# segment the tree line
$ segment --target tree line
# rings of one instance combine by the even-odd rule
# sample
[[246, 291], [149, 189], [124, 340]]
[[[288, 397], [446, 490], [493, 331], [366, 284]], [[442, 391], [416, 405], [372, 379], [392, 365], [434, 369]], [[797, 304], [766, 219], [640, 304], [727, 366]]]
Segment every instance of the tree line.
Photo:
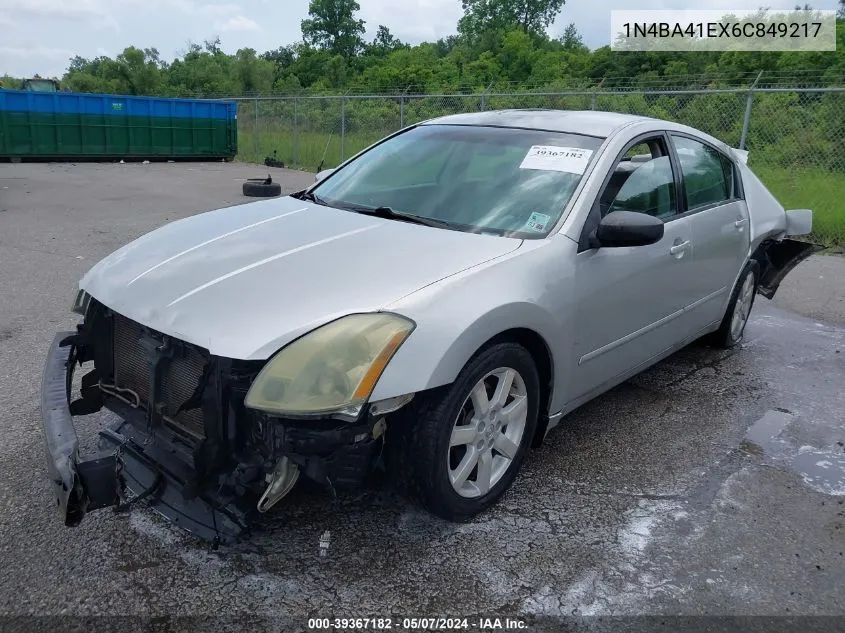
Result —
[[[816, 82], [839, 83], [845, 75], [845, 0], [840, 0], [836, 52], [618, 52], [606, 46], [591, 50], [586, 47], [576, 25], [571, 23], [555, 35], [548, 32], [564, 8], [564, 0], [461, 0], [464, 13], [457, 25], [457, 34], [415, 46], [401, 41], [384, 25], [379, 25], [373, 41], [364, 41], [365, 23], [357, 16], [361, 8], [356, 0], [310, 0], [309, 17], [301, 22], [302, 41], [261, 52], [245, 47], [230, 55], [223, 51], [219, 37], [188, 45], [187, 50], [169, 62], [154, 48], [129, 47], [115, 57], [72, 58], [62, 79], [62, 88], [80, 92], [166, 96], [197, 96], [308, 92], [405, 92], [409, 94], [479, 91], [531, 86], [559, 89], [587, 86], [610, 86], [624, 78], [631, 88], [652, 86], [661, 81], [682, 85], [693, 75], [700, 86], [745, 85], [758, 72], [787, 75], [810, 72]], [[19, 79], [4, 77], [5, 87], [19, 87]]]

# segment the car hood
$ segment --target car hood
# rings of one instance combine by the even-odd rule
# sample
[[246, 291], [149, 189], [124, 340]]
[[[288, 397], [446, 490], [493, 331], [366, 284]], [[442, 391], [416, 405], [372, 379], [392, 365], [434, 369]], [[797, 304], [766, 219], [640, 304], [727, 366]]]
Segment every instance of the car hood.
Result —
[[373, 311], [441, 279], [517, 249], [521, 240], [446, 230], [362, 215], [285, 197], [212, 211], [170, 223], [124, 246], [95, 265], [82, 279], [79, 286], [110, 309], [153, 329], [208, 349], [212, 354], [239, 359], [265, 359], [283, 345], [315, 327], [349, 313]]

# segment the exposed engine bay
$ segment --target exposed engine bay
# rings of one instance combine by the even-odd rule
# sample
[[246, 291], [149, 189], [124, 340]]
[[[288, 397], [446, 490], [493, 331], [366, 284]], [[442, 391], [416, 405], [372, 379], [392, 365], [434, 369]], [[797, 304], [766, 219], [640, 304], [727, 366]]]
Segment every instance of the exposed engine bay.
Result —
[[[386, 424], [382, 414], [372, 415], [373, 407], [366, 407], [356, 420], [320, 419], [284, 419], [243, 406], [247, 391], [266, 362], [233, 360], [212, 355], [205, 350], [150, 329], [112, 311], [92, 298], [76, 334], [64, 337], [57, 347], [68, 355], [64, 383], [71, 416], [91, 414], [105, 407], [119, 416], [122, 421], [100, 432], [98, 457], [77, 463], [78, 479], [68, 492], [66, 524], [77, 525], [87, 511], [112, 505], [120, 511], [141, 500], [199, 537], [218, 543], [231, 543], [243, 535], [255, 513], [266, 512], [288, 494], [302, 475], [336, 491], [360, 485], [379, 460]], [[74, 369], [92, 364], [93, 368], [82, 375], [80, 393], [74, 400], [71, 393]]]

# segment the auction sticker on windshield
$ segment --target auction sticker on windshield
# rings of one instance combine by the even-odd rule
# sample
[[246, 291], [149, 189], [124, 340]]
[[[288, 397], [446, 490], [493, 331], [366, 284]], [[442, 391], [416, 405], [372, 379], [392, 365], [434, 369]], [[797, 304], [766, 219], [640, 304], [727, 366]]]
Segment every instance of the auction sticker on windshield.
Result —
[[564, 172], [581, 175], [585, 172], [587, 165], [592, 154], [592, 150], [570, 147], [546, 146], [536, 145], [531, 147], [520, 165], [520, 169], [527, 169]]

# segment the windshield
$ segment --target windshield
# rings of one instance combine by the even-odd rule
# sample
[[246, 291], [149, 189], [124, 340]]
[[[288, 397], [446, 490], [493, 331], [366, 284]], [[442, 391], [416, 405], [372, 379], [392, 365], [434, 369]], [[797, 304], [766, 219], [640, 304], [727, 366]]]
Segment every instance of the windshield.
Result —
[[530, 130], [473, 126], [423, 125], [385, 141], [331, 175], [312, 190], [324, 204], [353, 210], [387, 208], [395, 212], [435, 220], [440, 225], [459, 230], [536, 239], [547, 235], [559, 218], [602, 139], [582, 135]]

